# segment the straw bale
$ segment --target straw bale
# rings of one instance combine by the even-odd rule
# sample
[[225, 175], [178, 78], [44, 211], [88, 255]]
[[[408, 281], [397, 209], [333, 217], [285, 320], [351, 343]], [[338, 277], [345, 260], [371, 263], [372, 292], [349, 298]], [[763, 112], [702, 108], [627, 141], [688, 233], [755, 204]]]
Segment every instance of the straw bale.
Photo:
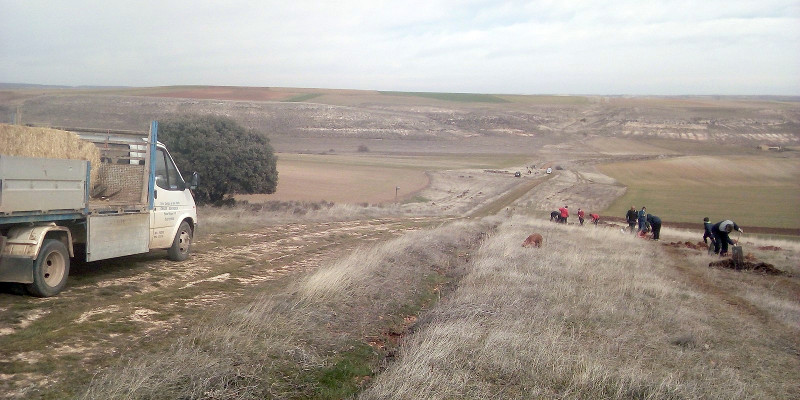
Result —
[[93, 143], [81, 140], [77, 134], [71, 132], [53, 129], [4, 124], [0, 124], [0, 154], [13, 156], [87, 160], [91, 162], [92, 181], [97, 182], [100, 161], [100, 151]]

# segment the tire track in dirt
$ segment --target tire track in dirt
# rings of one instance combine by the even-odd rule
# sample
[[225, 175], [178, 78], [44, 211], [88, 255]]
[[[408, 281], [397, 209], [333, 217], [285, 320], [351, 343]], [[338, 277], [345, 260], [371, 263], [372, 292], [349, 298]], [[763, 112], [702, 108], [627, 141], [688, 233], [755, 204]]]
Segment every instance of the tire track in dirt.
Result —
[[[312, 270], [359, 246], [383, 240], [444, 221], [438, 218], [406, 218], [318, 223], [297, 223], [267, 227], [252, 231], [209, 236], [196, 243], [195, 251], [188, 260], [178, 263], [165, 260], [160, 252], [78, 267], [78, 275], [59, 296], [45, 299], [0, 293], [0, 311], [19, 314], [19, 322], [5, 328], [0, 338], [0, 398], [26, 398], [40, 388], [89, 378], [95, 370], [111, 363], [119, 354], [152, 340], [164, 341], [180, 333], [184, 327], [232, 301], [245, 302], [263, 292], [254, 288], [267, 282]], [[32, 332], [45, 332], [39, 336]]]
[[526, 182], [521, 183], [512, 189], [508, 191], [495, 200], [483, 206], [470, 214], [469, 217], [474, 218], [479, 218], [495, 214], [507, 207], [511, 205], [520, 198], [525, 195], [538, 185], [550, 179], [550, 176], [539, 177], [541, 178], [530, 179]]

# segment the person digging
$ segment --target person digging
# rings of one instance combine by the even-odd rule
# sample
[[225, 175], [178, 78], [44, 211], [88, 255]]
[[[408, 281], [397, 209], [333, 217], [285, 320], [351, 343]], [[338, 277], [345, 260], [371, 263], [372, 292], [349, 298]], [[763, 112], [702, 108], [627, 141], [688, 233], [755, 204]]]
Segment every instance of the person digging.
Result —
[[728, 250], [728, 244], [733, 245], [737, 243], [730, 238], [730, 233], [734, 230], [744, 233], [742, 229], [734, 222], [730, 220], [724, 220], [715, 224], [711, 227], [711, 231], [714, 236], [714, 253], [723, 256], [727, 256]]

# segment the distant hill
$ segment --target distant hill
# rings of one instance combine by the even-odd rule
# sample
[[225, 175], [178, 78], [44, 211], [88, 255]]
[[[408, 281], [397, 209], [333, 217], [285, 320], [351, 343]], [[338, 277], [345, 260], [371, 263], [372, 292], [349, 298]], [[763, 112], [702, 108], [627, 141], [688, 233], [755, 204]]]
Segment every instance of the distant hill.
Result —
[[55, 85], [32, 84], [24, 83], [8, 83], [0, 82], [0, 90], [13, 90], [36, 89], [115, 89], [126, 88], [123, 86], [89, 86], [85, 85], [79, 86]]

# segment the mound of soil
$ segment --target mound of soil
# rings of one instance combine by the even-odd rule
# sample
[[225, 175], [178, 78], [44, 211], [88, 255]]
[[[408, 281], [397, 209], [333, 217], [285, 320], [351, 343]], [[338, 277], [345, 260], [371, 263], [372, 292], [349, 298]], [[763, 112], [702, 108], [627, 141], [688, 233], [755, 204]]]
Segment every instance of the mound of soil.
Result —
[[756, 248], [759, 250], [778, 251], [783, 250], [782, 247], [767, 245], [769, 246], [762, 246]]
[[782, 275], [786, 273], [776, 268], [772, 264], [761, 262], [744, 261], [740, 263], [735, 263], [733, 259], [729, 258], [709, 263], [709, 267], [717, 267], [728, 268], [738, 270], [756, 271], [771, 275]]
[[667, 246], [678, 248], [687, 248], [697, 250], [707, 250], [709, 246], [705, 243], [699, 240], [695, 245], [689, 241], [684, 242], [677, 242], [665, 243], [666, 247]]

